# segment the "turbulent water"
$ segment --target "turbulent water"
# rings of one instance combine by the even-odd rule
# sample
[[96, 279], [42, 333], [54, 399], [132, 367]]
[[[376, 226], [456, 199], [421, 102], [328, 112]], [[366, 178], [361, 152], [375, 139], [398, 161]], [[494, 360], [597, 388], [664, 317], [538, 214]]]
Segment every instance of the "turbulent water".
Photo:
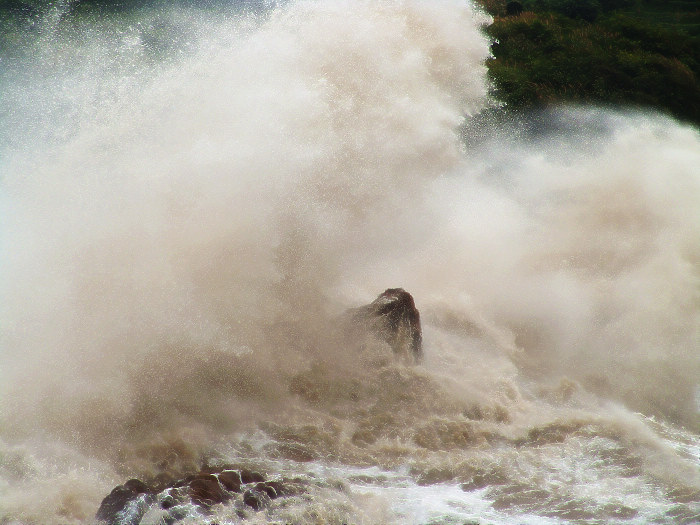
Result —
[[[69, 3], [55, 3], [0, 58], [0, 171], [1, 175], [0, 524], [90, 524], [104, 495], [128, 478], [175, 479], [208, 464], [231, 462], [305, 481], [304, 494], [276, 500], [264, 511], [219, 504], [206, 516], [193, 506], [185, 523], [464, 524], [697, 523], [700, 519], [700, 136], [697, 130], [660, 116], [568, 107], [515, 119], [488, 97], [486, 15], [461, 1], [322, 0], [259, 5], [155, 6], [120, 15], [65, 17]], [[415, 367], [395, 360], [387, 344], [347, 340], [334, 328], [345, 309], [368, 303], [386, 288], [401, 286], [412, 293], [423, 318], [425, 360]]]

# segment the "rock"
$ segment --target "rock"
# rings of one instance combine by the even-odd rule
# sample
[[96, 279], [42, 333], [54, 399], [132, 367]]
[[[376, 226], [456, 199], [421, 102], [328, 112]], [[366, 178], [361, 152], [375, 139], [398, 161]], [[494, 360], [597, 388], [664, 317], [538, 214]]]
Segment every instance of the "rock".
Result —
[[129, 504], [143, 494], [151, 495], [151, 489], [144, 483], [137, 479], [131, 479], [124, 484], [116, 487], [111, 492], [102, 502], [96, 515], [97, 520], [111, 524], [119, 522], [122, 523], [138, 523], [145, 509], [139, 510], [137, 505], [132, 512], [133, 516], [126, 516], [118, 517], [119, 513], [125, 514], [125, 511]]
[[215, 504], [224, 502], [231, 499], [232, 495], [220, 484], [217, 476], [212, 474], [204, 474], [198, 476], [189, 483], [189, 494], [192, 500], [199, 505], [210, 506]]
[[281, 484], [273, 482], [269, 482], [265, 483], [261, 482], [255, 485], [255, 490], [266, 493], [272, 500], [278, 497], [278, 489], [281, 490]]
[[242, 482], [241, 475], [238, 471], [232, 470], [225, 470], [218, 474], [219, 481], [228, 491], [235, 492], [240, 492]]
[[166, 510], [171, 508], [177, 504], [177, 500], [171, 495], [170, 494], [166, 494], [161, 498], [160, 503], [161, 508], [166, 509]]
[[422, 332], [419, 312], [411, 294], [400, 288], [392, 288], [386, 290], [368, 305], [351, 310], [351, 316], [356, 325], [363, 325], [380, 338], [390, 345], [395, 354], [418, 363], [423, 356], [422, 345]]
[[[205, 467], [198, 473], [172, 482], [166, 477], [155, 480], [155, 487], [151, 487], [136, 479], [132, 479], [114, 489], [102, 502], [96, 516], [97, 520], [103, 523], [124, 525], [137, 524], [148, 511], [167, 513], [173, 518], [179, 505], [190, 502], [204, 508], [234, 500], [259, 511], [275, 498], [300, 494], [303, 490], [303, 485], [278, 481], [267, 480], [265, 474], [228, 465], [223, 467]], [[387, 343], [398, 357], [414, 363], [419, 362], [423, 356], [420, 316], [411, 294], [400, 288], [392, 288], [384, 291], [372, 303], [349, 311], [346, 318], [352, 330], [367, 332]], [[299, 461], [309, 461], [316, 458], [300, 445], [282, 451]]]
[[96, 516], [99, 522], [114, 525], [137, 525], [144, 516], [158, 516], [163, 523], [171, 523], [182, 517], [183, 504], [192, 503], [197, 505], [205, 514], [212, 505], [221, 504], [245, 505], [257, 511], [262, 509], [270, 503], [272, 499], [300, 494], [304, 490], [298, 480], [269, 480], [261, 473], [247, 469], [239, 469], [228, 465], [224, 467], [205, 467], [197, 474], [170, 482], [167, 487], [160, 491], [155, 490], [139, 480], [133, 479], [117, 487], [104, 499]]
[[242, 483], [254, 483], [261, 482], [265, 481], [265, 477], [261, 474], [257, 472], [251, 471], [246, 469], [242, 469], [240, 473]]
[[261, 491], [256, 489], [252, 489], [245, 492], [243, 498], [243, 502], [255, 510], [258, 511], [262, 509], [269, 504], [271, 498], [265, 491]]

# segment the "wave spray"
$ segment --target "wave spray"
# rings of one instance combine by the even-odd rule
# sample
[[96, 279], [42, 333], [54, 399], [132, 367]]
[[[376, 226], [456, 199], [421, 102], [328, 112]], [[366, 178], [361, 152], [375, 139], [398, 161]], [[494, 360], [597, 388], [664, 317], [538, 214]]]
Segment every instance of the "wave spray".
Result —
[[[306, 492], [258, 512], [223, 505], [207, 516], [192, 506], [185, 522], [454, 523], [483, 518], [495, 523], [611, 523], [631, 520], [692, 522], [700, 513], [700, 446], [697, 392], [700, 373], [700, 140], [697, 130], [658, 116], [568, 107], [508, 121], [488, 118], [486, 15], [462, 1], [291, 1], [256, 9], [160, 7], [138, 9], [132, 16], [65, 22], [46, 16], [38, 34], [3, 59], [0, 117], [2, 233], [0, 331], [0, 524], [91, 523], [103, 497], [126, 479], [171, 480], [197, 471], [204, 463], [233, 462], [305, 480]], [[414, 367], [397, 361], [382, 342], [348, 340], [336, 328], [344, 312], [395, 286], [411, 291], [423, 320], [424, 362]]]

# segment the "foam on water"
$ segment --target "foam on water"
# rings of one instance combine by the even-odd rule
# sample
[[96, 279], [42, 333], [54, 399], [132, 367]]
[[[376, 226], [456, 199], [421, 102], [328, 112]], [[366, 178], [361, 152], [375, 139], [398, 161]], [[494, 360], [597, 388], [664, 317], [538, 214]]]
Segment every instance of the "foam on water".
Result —
[[[486, 68], [490, 45], [482, 30], [489, 18], [463, 1], [364, 1], [292, 1], [260, 10], [154, 7], [126, 17], [86, 20], [50, 15], [2, 57], [0, 132], [2, 159], [2, 302], [0, 313], [0, 524], [90, 523], [104, 495], [128, 478], [172, 479], [198, 470], [204, 462], [247, 464], [273, 476], [299, 476], [307, 486], [304, 495], [278, 499], [265, 511], [218, 506], [208, 518], [221, 522], [364, 523], [555, 523], [694, 522], [700, 513], [697, 392], [700, 369], [700, 138], [697, 130], [660, 116], [564, 107], [519, 119], [490, 118]], [[336, 329], [339, 315], [398, 285], [413, 293], [424, 323], [425, 361], [414, 368], [394, 361], [390, 348], [378, 340], [349, 341]], [[184, 522], [203, 522], [204, 516], [193, 506]], [[163, 518], [153, 508], [141, 519], [144, 525]]]

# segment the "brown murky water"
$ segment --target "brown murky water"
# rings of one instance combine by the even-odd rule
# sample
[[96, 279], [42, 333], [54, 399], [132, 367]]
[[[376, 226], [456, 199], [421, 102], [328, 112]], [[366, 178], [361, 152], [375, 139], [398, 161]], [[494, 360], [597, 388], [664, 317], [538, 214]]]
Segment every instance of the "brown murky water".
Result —
[[[268, 477], [299, 479], [306, 490], [256, 511], [235, 501], [209, 510], [184, 505], [179, 523], [693, 523], [700, 519], [700, 442], [697, 392], [700, 373], [700, 138], [697, 131], [658, 116], [565, 107], [517, 122], [476, 116], [488, 105], [486, 17], [461, 1], [292, 1], [245, 14], [232, 9], [144, 9], [126, 19], [43, 21], [42, 30], [5, 59], [0, 122], [2, 185], [2, 311], [0, 359], [0, 524], [91, 523], [103, 497], [128, 478], [175, 479], [208, 464], [234, 463], [264, 471]], [[412, 293], [423, 318], [424, 361], [415, 366], [396, 359], [388, 345], [370, 338], [350, 338], [336, 327], [344, 310], [368, 303], [383, 289], [401, 286]], [[134, 523], [166, 523], [167, 512], [155, 505]]]

